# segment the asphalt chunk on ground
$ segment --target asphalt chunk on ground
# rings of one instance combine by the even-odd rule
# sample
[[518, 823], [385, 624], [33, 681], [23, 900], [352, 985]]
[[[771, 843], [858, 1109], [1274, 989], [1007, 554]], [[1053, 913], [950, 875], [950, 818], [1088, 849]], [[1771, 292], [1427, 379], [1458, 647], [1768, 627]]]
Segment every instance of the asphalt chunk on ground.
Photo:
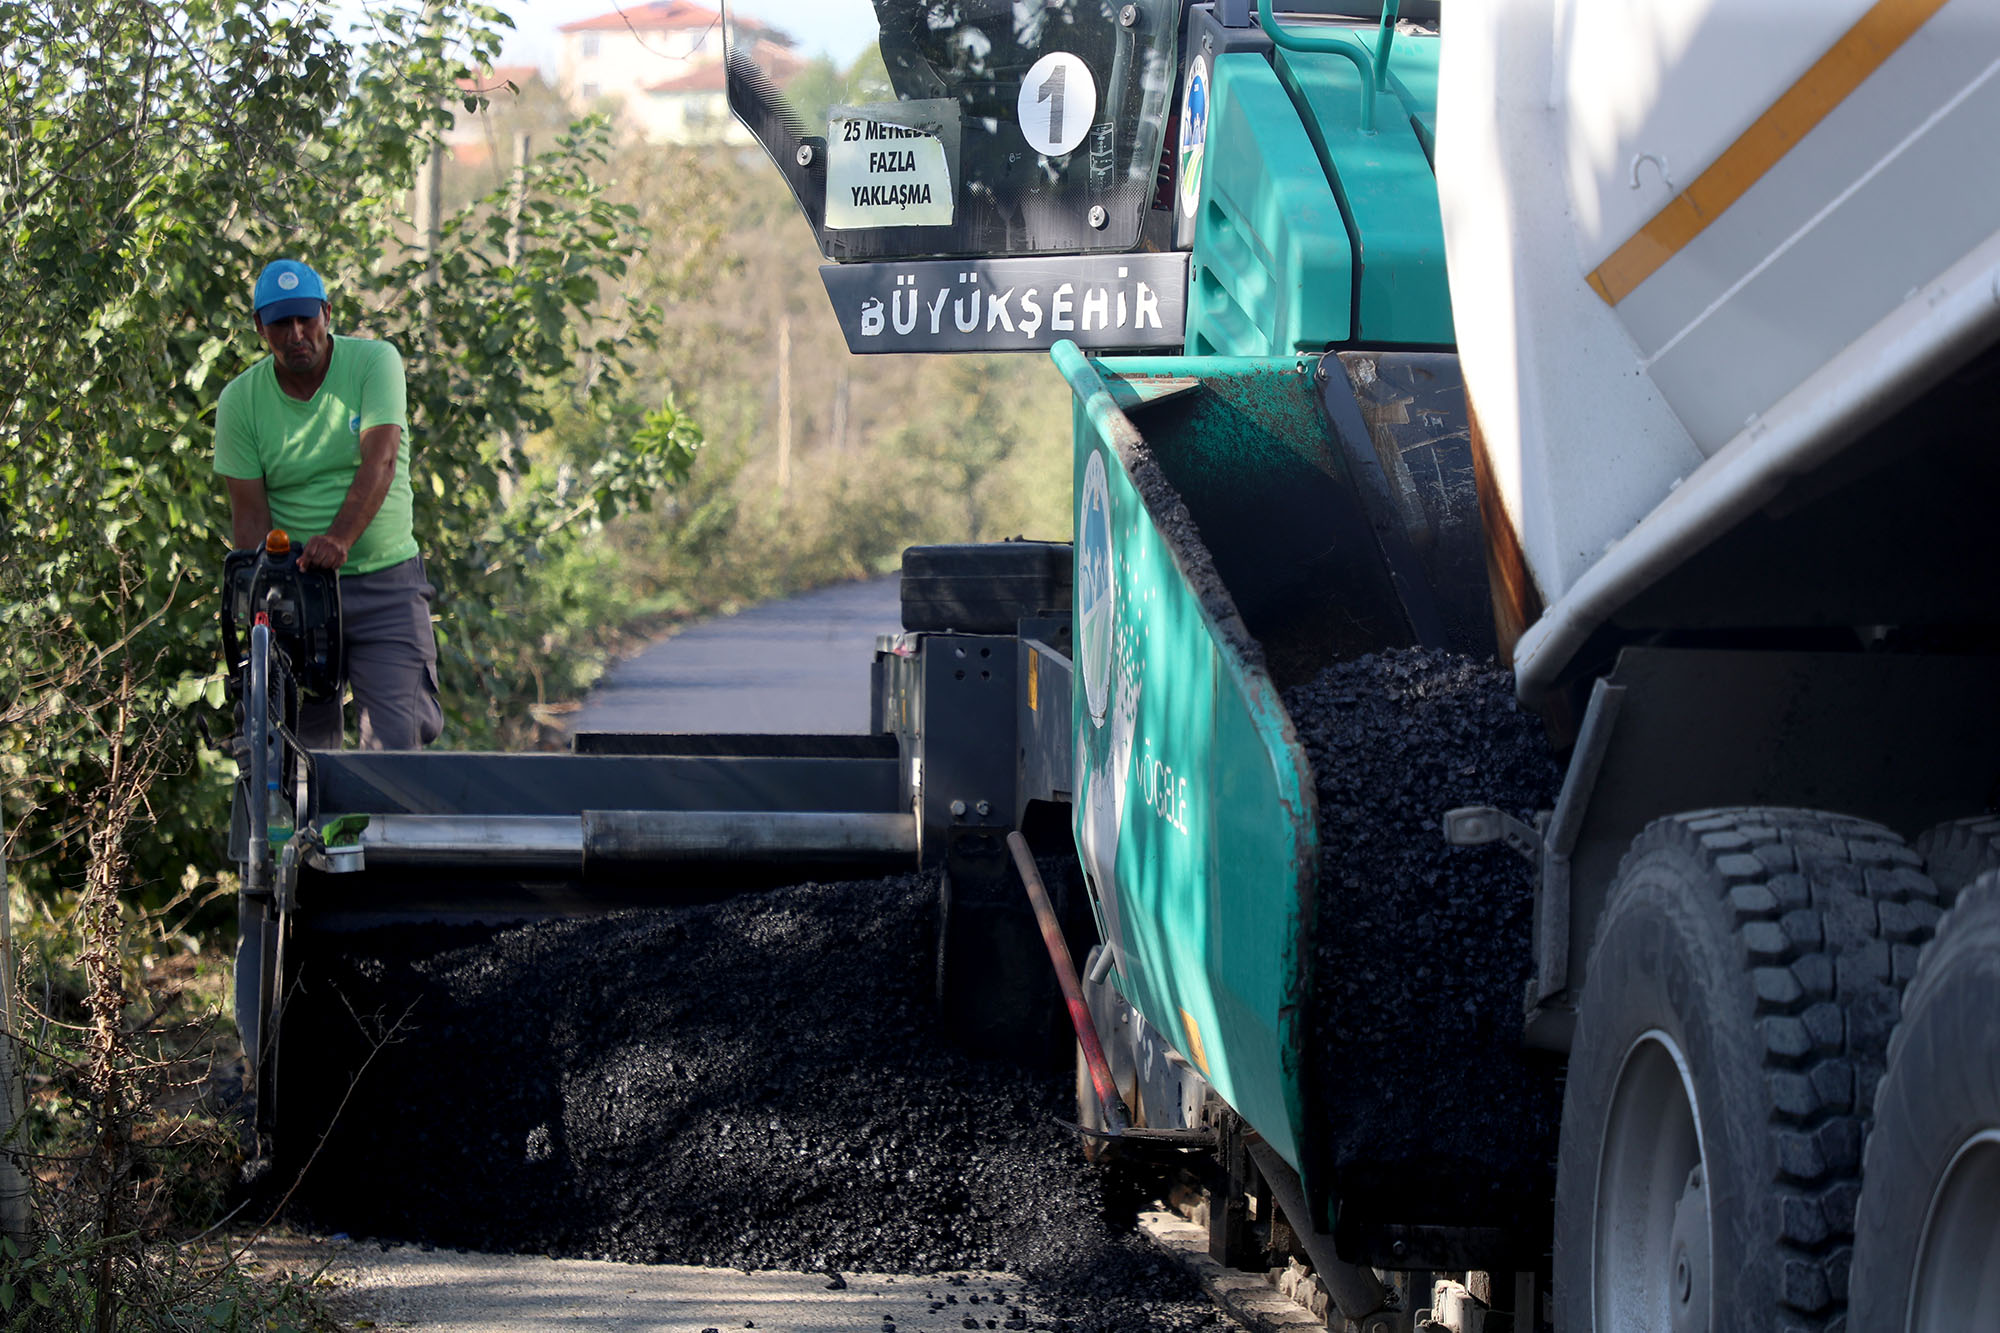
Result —
[[1073, 1115], [1071, 1080], [957, 1051], [934, 1020], [935, 882], [915, 875], [859, 883], [809, 884], [690, 907], [501, 928], [406, 926], [301, 942], [305, 965], [285, 1019], [279, 1110], [284, 1158], [294, 1166], [314, 1149], [310, 1109], [341, 1107], [294, 1200], [304, 1220], [329, 1231], [472, 1250], [813, 1273], [1003, 1271], [1019, 1280], [1013, 1302], [970, 1291], [939, 1302], [938, 1323], [1097, 1330], [1201, 1328], [1217, 1318], [1185, 1271], [1130, 1231], [1129, 1202], [1055, 1120]]
[[1453, 848], [1442, 841], [1440, 816], [1458, 805], [1493, 805], [1525, 821], [1552, 805], [1561, 777], [1541, 721], [1517, 706], [1510, 669], [1442, 651], [1412, 649], [1370, 654], [1329, 668], [1283, 697], [1314, 770], [1321, 846], [1307, 1095], [1313, 1121], [1327, 1128], [1316, 1148], [1342, 1200], [1344, 1223], [1413, 1225], [1442, 1217], [1533, 1236], [1548, 1209], [1561, 1096], [1551, 1059], [1522, 1046], [1523, 996], [1532, 961], [1533, 867], [1506, 847]]

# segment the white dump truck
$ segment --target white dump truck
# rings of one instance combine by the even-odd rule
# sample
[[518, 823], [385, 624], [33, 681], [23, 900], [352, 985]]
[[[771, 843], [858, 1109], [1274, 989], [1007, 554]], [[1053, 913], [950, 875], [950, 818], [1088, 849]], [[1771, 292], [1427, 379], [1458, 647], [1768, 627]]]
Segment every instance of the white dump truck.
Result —
[[[2000, 611], [1991, 517], [2000, 485], [2000, 5], [1983, 0], [1492, 0], [1446, 6], [1436, 156], [1456, 334], [1481, 478], [1494, 606], [1523, 699], [1575, 739], [1561, 800], [1539, 829], [1513, 831], [1540, 865], [1530, 1039], [1568, 1052], [1552, 1273], [1557, 1327], [1568, 1330], [2000, 1328], [2000, 842]], [[1462, 838], [1500, 831], [1466, 812]]]

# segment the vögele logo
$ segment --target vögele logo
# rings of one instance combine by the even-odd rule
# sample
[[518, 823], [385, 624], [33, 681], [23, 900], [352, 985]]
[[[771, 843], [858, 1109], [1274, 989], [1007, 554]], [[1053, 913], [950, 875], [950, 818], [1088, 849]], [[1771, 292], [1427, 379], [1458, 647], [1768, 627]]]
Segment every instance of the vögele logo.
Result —
[[1209, 77], [1205, 59], [1198, 55], [1192, 63], [1187, 78], [1181, 114], [1177, 188], [1182, 212], [1191, 219], [1197, 211], [1204, 162], [1209, 96]]

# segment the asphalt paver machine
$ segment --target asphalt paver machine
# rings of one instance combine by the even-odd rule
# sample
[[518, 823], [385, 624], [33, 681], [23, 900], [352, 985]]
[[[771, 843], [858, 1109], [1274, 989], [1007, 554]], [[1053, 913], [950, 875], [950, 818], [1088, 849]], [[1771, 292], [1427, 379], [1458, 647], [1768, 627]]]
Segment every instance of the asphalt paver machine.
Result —
[[[291, 928], [325, 940], [360, 922], [593, 911], [831, 869], [928, 867], [940, 876], [940, 996], [970, 1039], [1029, 1051], [1046, 1044], [1062, 970], [1082, 1057], [1077, 1127], [1091, 1151], [1200, 1153], [1209, 1163], [1212, 1248], [1234, 1262], [1290, 1247], [1316, 1269], [1334, 1328], [1557, 1326], [1560, 1330], [1971, 1327], [1995, 1308], [2000, 1051], [1984, 1018], [1997, 992], [2000, 609], [1984, 522], [1995, 484], [1996, 176], [1965, 171], [1992, 139], [2000, 15], [1979, 0], [1798, 6], [1501, 3], [1387, 6], [856, 0], [864, 57], [838, 78], [811, 77], [784, 34], [725, 4], [728, 97], [798, 201], [850, 351], [1048, 354], [1074, 390], [1074, 543], [913, 550], [905, 564], [904, 627], [876, 655], [872, 733], [856, 737], [582, 736], [571, 755], [315, 754], [300, 789], [308, 830], [346, 821], [360, 874], [299, 857], [271, 883]], [[1539, 810], [1462, 799], [1416, 810], [1435, 845], [1465, 847], [1465, 872], [1327, 880], [1326, 768], [1382, 756], [1307, 750], [1286, 693], [1333, 667], [1400, 653], [1507, 664], [1559, 775]], [[1424, 893], [1498, 893], [1490, 856], [1510, 857], [1532, 910], [1518, 933], [1438, 938], [1396, 960], [1373, 1062], [1326, 1070], [1328, 1043], [1354, 1037], [1321, 958], [1368, 948], [1367, 923]], [[1038, 929], [1011, 845], [1073, 856], [1089, 918]], [[1506, 990], [1445, 1027], [1394, 1021], [1468, 976]], [[1421, 1064], [1435, 1095], [1386, 1106], [1381, 1091]], [[1449, 768], [1458, 742], [1408, 739]], [[1498, 1058], [1540, 1073], [1496, 1082]]]

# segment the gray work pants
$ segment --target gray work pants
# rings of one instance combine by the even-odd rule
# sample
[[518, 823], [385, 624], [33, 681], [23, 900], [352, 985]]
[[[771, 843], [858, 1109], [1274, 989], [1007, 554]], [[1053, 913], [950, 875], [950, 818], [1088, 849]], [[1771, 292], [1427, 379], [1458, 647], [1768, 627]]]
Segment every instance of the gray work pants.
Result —
[[[430, 617], [430, 602], [436, 591], [428, 581], [420, 555], [375, 572], [340, 577], [341, 617], [346, 679], [353, 696], [362, 750], [415, 750], [431, 742], [442, 733], [442, 716], [437, 694], [436, 641]], [[299, 740], [310, 749], [340, 749], [343, 742], [343, 708], [337, 699], [301, 707]]]

